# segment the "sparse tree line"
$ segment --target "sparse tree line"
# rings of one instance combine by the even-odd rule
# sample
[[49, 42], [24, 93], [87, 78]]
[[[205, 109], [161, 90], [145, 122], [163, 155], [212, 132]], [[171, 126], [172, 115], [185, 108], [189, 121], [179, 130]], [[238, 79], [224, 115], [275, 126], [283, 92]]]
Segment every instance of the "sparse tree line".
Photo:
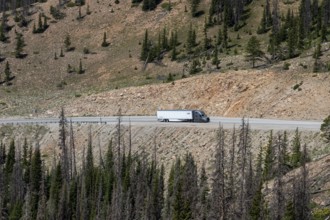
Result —
[[[24, 38], [23, 31], [18, 31], [15, 26], [7, 24], [10, 14], [14, 17], [17, 27], [32, 27], [32, 34], [39, 34], [45, 32], [49, 26], [49, 17], [43, 12], [39, 12], [36, 21], [34, 21], [32, 26], [31, 15], [35, 14], [36, 12], [32, 10], [32, 4], [36, 2], [46, 2], [43, 0], [38, 1], [28, 0], [14, 0], [10, 1], [0, 0], [0, 11], [2, 12], [2, 16], [0, 26], [0, 41], [3, 43], [10, 43], [11, 41], [8, 33], [14, 29], [16, 35], [15, 40], [15, 49], [14, 54], [16, 59], [23, 59], [28, 55], [28, 51], [24, 51], [24, 47], [26, 46]], [[5, 66], [0, 73], [0, 84], [9, 86], [13, 84], [14, 75], [10, 68], [10, 64], [7, 60]], [[62, 6], [71, 3], [68, 1], [59, 1], [58, 5], [54, 6], [50, 6], [50, 15], [56, 20], [61, 19], [65, 17]], [[82, 61], [80, 58], [77, 69], [69, 64], [68, 65], [67, 73], [71, 73], [75, 72], [81, 74], [85, 72], [85, 68], [83, 66]], [[68, 33], [63, 41], [63, 47], [65, 48], [65, 52], [73, 51], [75, 47], [71, 45], [71, 39]], [[73, 6], [79, 6], [79, 9], [77, 18], [78, 20], [83, 18], [81, 11], [81, 6], [85, 4], [85, 1], [81, 0], [77, 0]], [[56, 60], [60, 57], [64, 57], [63, 49], [61, 47], [59, 57], [56, 51], [53, 58]], [[104, 33], [104, 38], [102, 43], [102, 47], [107, 47], [110, 43], [107, 42], [106, 33]], [[86, 16], [91, 13], [88, 4], [86, 7]], [[0, 62], [4, 61], [6, 57], [0, 54]], [[83, 53], [86, 54], [90, 52], [87, 48], [84, 48]], [[69, 4], [68, 7], [72, 7]]]
[[[242, 125], [229, 136], [221, 126], [217, 132], [215, 155], [211, 173], [207, 174], [205, 165], [198, 168], [193, 156], [188, 153], [182, 158], [177, 158], [171, 166], [167, 180], [165, 180], [165, 168], [157, 158], [156, 143], [152, 155], [148, 155], [144, 152], [134, 155], [131, 150], [131, 136], [130, 127], [128, 141], [124, 141], [119, 117], [116, 129], [116, 136], [111, 140], [105, 154], [98, 148], [98, 156], [95, 153], [91, 130], [88, 135], [88, 143], [82, 152], [81, 167], [77, 167], [76, 147], [72, 125], [67, 122], [62, 111], [60, 119], [59, 134], [59, 157], [55, 156], [52, 168], [45, 167], [38, 143], [33, 149], [25, 139], [21, 147], [12, 140], [8, 148], [2, 142], [0, 146], [0, 219], [179, 219], [312, 219], [309, 181], [306, 166], [307, 158], [306, 145], [301, 146], [298, 129], [292, 143], [288, 142], [286, 133], [275, 135], [271, 132], [266, 148], [261, 147], [256, 159], [252, 154], [251, 136], [249, 125], [243, 120]], [[284, 175], [294, 168], [300, 168], [292, 180], [292, 187], [289, 183], [284, 187]], [[269, 186], [268, 180], [273, 180], [273, 187]], [[322, 216], [313, 215], [317, 219], [322, 219]], [[328, 213], [329, 209], [324, 209], [323, 214]]]
[[[257, 61], [262, 61], [263, 63], [270, 64], [279, 60], [284, 60], [293, 58], [298, 56], [305, 50], [314, 48], [314, 57], [313, 72], [330, 71], [330, 63], [321, 62], [320, 58], [322, 55], [322, 43], [328, 42], [329, 27], [330, 21], [330, 0], [325, 0], [320, 2], [316, 0], [306, 0], [300, 1], [299, 11], [295, 12], [289, 6], [287, 13], [283, 15], [280, 12], [278, 0], [264, 0], [262, 17], [256, 35], [249, 33], [251, 36], [245, 48], [247, 54], [247, 58], [252, 64], [253, 69]], [[191, 24], [187, 28], [188, 36], [186, 40], [177, 38], [177, 45], [163, 48], [159, 40], [154, 42], [149, 38], [152, 33], [148, 33], [149, 41], [148, 43], [145, 36], [142, 46], [141, 60], [147, 62], [157, 62], [168, 52], [171, 59], [180, 61], [188, 59], [190, 66], [191, 72], [197, 72], [206, 66], [207, 60], [218, 69], [221, 61], [219, 57], [221, 53], [227, 54], [231, 53], [238, 54], [236, 46], [232, 52], [231, 40], [229, 36], [229, 31], [233, 33], [239, 30], [246, 25], [246, 20], [249, 15], [245, 9], [252, 1], [247, 1], [237, 0], [233, 1], [225, 0], [212, 0], [209, 7], [208, 15], [205, 16], [205, 21], [203, 32], [197, 35], [202, 36], [201, 40], [196, 41], [197, 34]], [[195, 17], [201, 14], [198, 10], [199, 0], [189, 0], [191, 15]], [[219, 25], [219, 31], [217, 36], [213, 40], [208, 34], [208, 28]], [[267, 42], [260, 42], [257, 35], [270, 33]], [[262, 43], [266, 46], [267, 50], [262, 50]], [[172, 32], [168, 32], [165, 36], [169, 38]], [[162, 38], [164, 39], [163, 33], [161, 33]], [[237, 39], [240, 39], [238, 32]], [[180, 44], [181, 41], [182, 47], [178, 47]]]

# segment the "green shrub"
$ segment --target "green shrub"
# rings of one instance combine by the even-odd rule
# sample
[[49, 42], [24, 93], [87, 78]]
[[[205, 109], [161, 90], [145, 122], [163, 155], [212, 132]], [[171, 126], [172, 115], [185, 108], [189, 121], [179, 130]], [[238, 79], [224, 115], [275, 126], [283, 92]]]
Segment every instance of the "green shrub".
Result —
[[84, 47], [83, 50], [84, 55], [85, 54], [89, 54], [90, 52], [90, 50], [88, 48]]
[[167, 2], [163, 3], [162, 2], [161, 7], [165, 10], [170, 11], [172, 8], [172, 4]]
[[75, 3], [70, 1], [71, 2], [68, 2], [66, 6], [69, 7], [75, 7], [77, 5]]
[[285, 70], [289, 70], [289, 68], [291, 64], [286, 62], [283, 64], [283, 69]]
[[328, 208], [322, 208], [324, 209], [316, 208], [318, 209], [314, 209], [313, 212], [313, 219], [316, 220], [323, 220], [330, 216], [330, 209]]

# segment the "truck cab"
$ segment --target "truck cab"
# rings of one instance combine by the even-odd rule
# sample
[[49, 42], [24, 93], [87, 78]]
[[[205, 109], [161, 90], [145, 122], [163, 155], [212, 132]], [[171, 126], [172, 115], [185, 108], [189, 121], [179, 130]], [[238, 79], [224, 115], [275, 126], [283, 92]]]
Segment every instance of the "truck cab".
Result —
[[193, 121], [196, 122], [209, 122], [210, 120], [204, 112], [200, 110], [194, 110], [193, 113]]

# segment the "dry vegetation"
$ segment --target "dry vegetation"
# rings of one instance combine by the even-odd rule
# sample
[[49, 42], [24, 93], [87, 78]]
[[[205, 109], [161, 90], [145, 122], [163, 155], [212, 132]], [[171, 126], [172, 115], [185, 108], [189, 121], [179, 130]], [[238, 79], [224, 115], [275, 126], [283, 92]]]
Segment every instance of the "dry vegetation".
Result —
[[[142, 41], [145, 29], [149, 29], [154, 39], [165, 26], [170, 30], [179, 30], [179, 36], [184, 39], [188, 25], [191, 21], [188, 13], [184, 13], [185, 0], [172, 1], [174, 5], [173, 10], [168, 12], [159, 7], [154, 11], [146, 13], [131, 7], [130, 1], [123, 1], [117, 5], [106, 0], [88, 1], [92, 14], [85, 16], [86, 6], [82, 7], [83, 20], [77, 21], [78, 7], [65, 9], [66, 17], [59, 21], [51, 20], [47, 31], [39, 35], [32, 34], [32, 24], [37, 20], [38, 12], [44, 12], [49, 18], [49, 6], [57, 4], [56, 0], [48, 0], [48, 2], [34, 5], [35, 12], [28, 29], [13, 28], [23, 33], [26, 44], [25, 50], [29, 55], [24, 59], [14, 59], [15, 33], [10, 31], [10, 44], [0, 44], [0, 52], [6, 56], [16, 77], [11, 87], [0, 86], [0, 116], [57, 116], [61, 106], [65, 106], [66, 114], [71, 116], [94, 115], [115, 115], [120, 106], [124, 115], [154, 115], [157, 109], [203, 109], [208, 115], [217, 116], [321, 120], [328, 116], [330, 103], [329, 73], [312, 73], [313, 51], [308, 51], [300, 57], [287, 61], [291, 64], [288, 70], [284, 70], [282, 62], [270, 66], [258, 61], [259, 68], [250, 71], [251, 64], [245, 60], [244, 51], [245, 44], [239, 47], [239, 55], [231, 56], [220, 55], [221, 69], [217, 70], [207, 65], [199, 75], [181, 79], [182, 74], [187, 74], [187, 62], [172, 62], [165, 55], [164, 66], [149, 64], [143, 72], [143, 64], [139, 59]], [[148, 146], [153, 146], [155, 135], [160, 159], [169, 167], [173, 158], [192, 152], [199, 164], [205, 161], [210, 165], [210, 157], [214, 152], [215, 130], [142, 127], [133, 127], [133, 149], [137, 152]], [[309, 165], [313, 182], [314, 201], [328, 205], [328, 191], [322, 191], [329, 189], [329, 178], [324, 178], [323, 171], [328, 169], [330, 161], [328, 156]], [[58, 127], [42, 128], [39, 139], [45, 157], [51, 159], [54, 148], [57, 144]], [[315, 160], [328, 153], [329, 147], [323, 144], [319, 134], [311, 133], [304, 133], [303, 138]], [[94, 129], [94, 144], [104, 149], [115, 128], [97, 125]], [[65, 57], [54, 60], [54, 54], [59, 55], [66, 34], [70, 34], [75, 51], [65, 52]], [[86, 146], [88, 127], [76, 125], [77, 145]], [[86, 73], [80, 75], [67, 73], [68, 63], [77, 69], [81, 58]], [[2, 138], [7, 141], [19, 131], [9, 127], [1, 127]], [[239, 34], [243, 42], [250, 37], [249, 30], [256, 30], [257, 26], [245, 26]], [[256, 132], [254, 143], [265, 144], [267, 135], [263, 132]], [[201, 32], [205, 17], [192, 21], [195, 27]], [[37, 131], [35, 127], [27, 127], [23, 133], [32, 138]], [[329, 60], [329, 45], [324, 43], [322, 60]], [[101, 47], [103, 32], [107, 32], [108, 47]], [[164, 83], [169, 73], [175, 74], [175, 83]], [[231, 33], [232, 44], [236, 43], [236, 33]], [[258, 25], [260, 17], [252, 16], [253, 22]], [[213, 38], [217, 31], [214, 27], [209, 34]], [[83, 48], [88, 48], [91, 54], [83, 54]], [[95, 147], [95, 155], [99, 155], [99, 148]], [[13, 19], [9, 17], [9, 24], [14, 25]], [[4, 67], [4, 61], [0, 65], [0, 72]], [[261, 4], [259, 0], [252, 4]], [[17, 136], [22, 140], [23, 134]], [[77, 154], [82, 154], [82, 148]], [[293, 7], [298, 7], [296, 2]]]
[[[0, 86], [0, 115], [25, 116], [56, 115], [62, 105], [72, 115], [104, 115], [115, 114], [120, 104], [125, 114], [138, 115], [144, 114], [153, 115], [157, 108], [201, 108], [211, 115], [243, 117], [241, 116], [307, 119], [323, 119], [328, 113], [328, 73], [312, 74], [312, 51], [307, 52], [300, 57], [289, 61], [290, 65], [289, 70], [283, 70], [283, 62], [268, 66], [263, 62], [258, 62], [259, 70], [249, 71], [251, 64], [244, 59], [244, 45], [237, 46], [239, 55], [220, 55], [220, 70], [215, 69], [207, 62], [200, 76], [174, 82], [175, 85], [163, 84], [170, 72], [180, 80], [183, 74], [188, 75], [187, 71], [188, 61], [178, 62], [171, 62], [166, 55], [163, 61], [164, 66], [149, 64], [143, 72], [143, 63], [139, 59], [144, 31], [148, 29], [152, 38], [157, 39], [158, 34], [165, 26], [168, 31], [178, 30], [182, 51], [186, 35], [185, 31], [191, 22], [197, 31], [198, 41], [200, 41], [204, 22], [204, 15], [200, 18], [191, 20], [189, 13], [184, 13], [185, 1], [172, 1], [174, 7], [169, 13], [160, 6], [154, 11], [145, 13], [139, 8], [132, 8], [130, 2], [123, 1], [118, 4], [104, 0], [87, 2], [90, 7], [91, 15], [86, 15], [87, 5], [81, 8], [83, 19], [77, 21], [78, 7], [68, 7], [64, 10], [66, 17], [62, 20], [49, 20], [50, 27], [42, 34], [32, 34], [32, 23], [36, 23], [40, 11], [50, 18], [49, 9], [51, 5], [56, 5], [57, 1], [51, 0], [42, 4], [35, 4], [31, 10], [37, 12], [32, 15], [28, 28], [14, 27], [10, 34], [10, 43], [0, 45], [1, 51], [9, 62], [15, 78], [11, 87]], [[23, 33], [26, 45], [23, 50], [29, 54], [25, 59], [14, 59], [15, 35], [13, 29]], [[240, 32], [230, 32], [231, 45], [237, 44], [236, 34], [240, 34], [241, 42], [245, 42], [250, 37], [249, 30], [253, 33], [257, 26], [246, 25]], [[54, 58], [55, 53], [59, 56], [66, 34], [70, 35], [74, 51], [64, 53], [65, 57]], [[252, 15], [247, 21], [256, 24], [260, 14], [255, 11], [263, 4], [257, 0], [250, 6]], [[77, 69], [81, 58], [85, 74], [66, 73], [68, 64]], [[329, 46], [324, 43], [322, 60], [327, 60]], [[109, 47], [101, 47], [104, 32], [106, 31]], [[218, 28], [211, 28], [208, 35], [213, 39]], [[302, 82], [301, 91], [291, 89]], [[207, 12], [207, 0], [200, 8]], [[15, 25], [12, 16], [8, 18], [10, 25]], [[146, 84], [157, 84], [149, 86], [127, 88]], [[281, 4], [282, 12], [286, 11], [287, 5]], [[83, 54], [84, 47], [90, 50], [89, 54]], [[4, 68], [5, 62], [1, 62], [0, 70]], [[296, 9], [298, 3], [289, 6]]]

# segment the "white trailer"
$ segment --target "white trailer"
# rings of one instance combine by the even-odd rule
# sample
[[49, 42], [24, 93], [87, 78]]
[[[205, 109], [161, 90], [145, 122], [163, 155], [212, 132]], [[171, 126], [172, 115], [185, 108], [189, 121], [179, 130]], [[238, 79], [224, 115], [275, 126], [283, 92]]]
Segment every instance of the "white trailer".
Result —
[[161, 110], [157, 111], [157, 120], [163, 122], [209, 122], [210, 120], [204, 112], [200, 110]]

